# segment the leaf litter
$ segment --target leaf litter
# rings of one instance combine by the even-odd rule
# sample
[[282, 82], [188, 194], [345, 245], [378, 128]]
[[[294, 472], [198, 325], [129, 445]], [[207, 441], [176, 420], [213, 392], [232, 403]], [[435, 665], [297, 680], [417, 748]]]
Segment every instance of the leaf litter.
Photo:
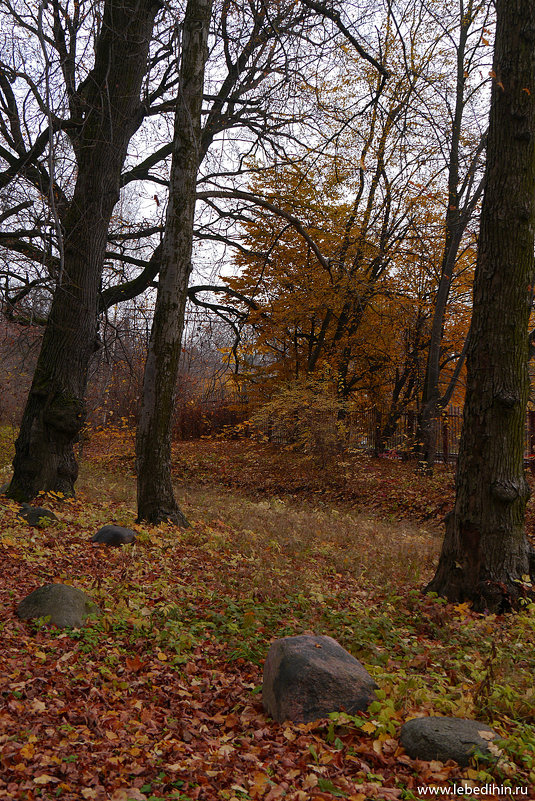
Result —
[[[89, 541], [95, 527], [110, 521], [133, 526], [132, 479], [127, 472], [115, 499], [102, 500], [100, 486], [110, 467], [97, 448], [85, 468], [84, 490], [75, 501], [48, 496], [38, 502], [56, 511], [59, 521], [41, 530], [31, 529], [16, 517], [17, 506], [2, 498], [0, 509], [0, 546], [4, 568], [0, 582], [2, 643], [0, 729], [0, 798], [135, 801], [262, 799], [266, 801], [345, 798], [356, 801], [417, 798], [420, 786], [480, 785], [489, 782], [527, 787], [535, 793], [535, 701], [528, 677], [533, 675], [535, 617], [530, 607], [516, 617], [486, 618], [419, 593], [438, 547], [428, 530], [376, 518], [368, 511], [359, 536], [348, 540], [357, 519], [342, 506], [312, 507], [309, 498], [271, 503], [213, 485], [183, 499], [193, 526], [185, 532], [170, 526], [138, 526], [138, 544], [120, 550], [93, 548]], [[365, 664], [381, 688], [376, 702], [361, 716], [336, 715], [310, 724], [276, 724], [264, 715], [261, 703], [262, 660], [273, 638], [308, 631], [332, 635]], [[458, 715], [488, 722], [509, 739], [505, 750], [498, 749], [490, 763], [477, 762], [463, 770], [453, 763], [411, 761], [399, 745], [399, 726], [407, 718], [431, 714]], [[105, 613], [80, 630], [58, 630], [42, 621], [22, 622], [15, 615], [16, 604], [36, 587], [48, 582], [72, 583], [89, 593]], [[366, 565], [365, 550], [390, 549], [398, 531], [402, 531], [397, 559]], [[407, 571], [403, 556], [420, 542], [421, 576]], [[290, 528], [300, 531], [298, 541], [291, 540]]]

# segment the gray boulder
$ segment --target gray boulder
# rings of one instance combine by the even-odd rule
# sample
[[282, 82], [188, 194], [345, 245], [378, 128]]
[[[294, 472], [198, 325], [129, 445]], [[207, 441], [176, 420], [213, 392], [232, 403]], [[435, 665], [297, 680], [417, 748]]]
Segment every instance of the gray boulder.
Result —
[[491, 755], [488, 747], [491, 740], [498, 736], [490, 727], [477, 721], [466, 719], [442, 717], [424, 717], [410, 720], [402, 726], [400, 741], [407, 754], [412, 758], [427, 761], [436, 760], [442, 762], [453, 760], [462, 766], [468, 766], [476, 751], [486, 755]]
[[102, 544], [115, 547], [119, 547], [123, 545], [133, 543], [136, 538], [136, 533], [130, 529], [110, 524], [104, 526], [91, 537], [91, 542], [97, 545]]
[[377, 685], [361, 663], [332, 638], [327, 636], [300, 635], [277, 640], [270, 646], [264, 666], [262, 694], [264, 710], [279, 723], [288, 720], [299, 722], [308, 722], [328, 715], [332, 712], [344, 711], [350, 714], [365, 710], [374, 699]]
[[89, 614], [99, 612], [98, 608], [89, 597], [81, 590], [69, 585], [57, 584], [48, 584], [36, 589], [19, 603], [16, 610], [17, 616], [23, 620], [49, 617], [49, 622], [60, 628], [71, 627], [81, 627]]
[[37, 506], [32, 506], [26, 503], [22, 504], [21, 508], [17, 514], [17, 516], [24, 519], [31, 527], [43, 528], [50, 524], [51, 521], [57, 520], [57, 517], [54, 512], [45, 508]]

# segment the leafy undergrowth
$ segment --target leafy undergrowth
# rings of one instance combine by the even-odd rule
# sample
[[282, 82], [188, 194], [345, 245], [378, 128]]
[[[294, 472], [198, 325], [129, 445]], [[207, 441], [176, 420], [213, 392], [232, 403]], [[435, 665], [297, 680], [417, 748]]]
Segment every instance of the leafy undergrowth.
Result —
[[[416, 462], [387, 457], [373, 458], [360, 452], [333, 454], [325, 461], [294, 451], [250, 440], [207, 439], [180, 442], [173, 444], [173, 470], [176, 481], [187, 491], [197, 492], [200, 487], [228, 487], [252, 498], [283, 498], [298, 504], [303, 501], [318, 507], [327, 504], [362, 512], [370, 511], [397, 520], [407, 519], [441, 527], [444, 516], [454, 505], [454, 465], [437, 463], [432, 477], [418, 472]], [[120, 464], [134, 476], [134, 434], [126, 430], [112, 432], [108, 430], [94, 432], [86, 453], [92, 462], [111, 467]], [[527, 534], [535, 533], [535, 476], [529, 471], [527, 476], [532, 492], [526, 515]]]
[[[284, 493], [258, 493], [218, 488], [213, 467], [211, 480], [182, 492], [181, 503], [193, 525], [186, 532], [167, 526], [135, 526], [134, 488], [126, 451], [110, 461], [108, 448], [92, 442], [80, 481], [82, 489], [77, 500], [41, 499], [60, 519], [43, 530], [31, 529], [16, 517], [17, 506], [3, 499], [0, 506], [2, 640], [0, 730], [0, 799], [79, 799], [215, 801], [348, 798], [354, 801], [419, 798], [418, 787], [509, 785], [535, 797], [535, 697], [532, 681], [535, 664], [535, 611], [530, 606], [516, 616], [484, 617], [420, 594], [420, 587], [431, 577], [440, 541], [430, 529], [348, 510], [344, 504], [297, 502]], [[260, 666], [273, 638], [309, 631], [332, 635], [365, 664], [382, 690], [366, 714], [357, 717], [337, 716], [308, 725], [276, 724], [262, 713]], [[399, 727], [409, 717], [434, 714], [473, 717], [492, 724], [507, 741], [490, 762], [476, 761], [470, 768], [410, 760], [399, 746]], [[60, 631], [41, 622], [25, 623], [15, 616], [16, 603], [36, 587], [50, 581], [72, 583], [90, 593], [103, 612], [80, 630]], [[132, 526], [139, 531], [137, 544], [121, 549], [92, 548], [88, 540], [100, 525], [110, 522]], [[193, 443], [180, 457], [206, 463]]]

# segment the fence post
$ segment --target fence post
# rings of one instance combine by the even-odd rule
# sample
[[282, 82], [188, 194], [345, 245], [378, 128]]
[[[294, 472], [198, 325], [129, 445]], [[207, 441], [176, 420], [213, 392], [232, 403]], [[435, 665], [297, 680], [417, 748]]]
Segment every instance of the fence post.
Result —
[[529, 456], [534, 455], [535, 451], [535, 411], [530, 410], [528, 413], [528, 420], [529, 442]]
[[529, 409], [527, 420], [528, 446], [528, 455], [530, 471], [535, 474], [535, 411]]
[[416, 451], [416, 439], [415, 437], [417, 429], [417, 415], [415, 410], [409, 409], [406, 416], [406, 439], [408, 447], [406, 448], [405, 455], [405, 459], [409, 459], [414, 458]]
[[381, 426], [382, 416], [380, 411], [377, 408], [375, 411], [375, 433], [374, 452], [374, 456], [378, 457], [381, 449]]
[[449, 423], [447, 415], [444, 415], [442, 419], [442, 441], [443, 459], [444, 463], [447, 463], [449, 458]]

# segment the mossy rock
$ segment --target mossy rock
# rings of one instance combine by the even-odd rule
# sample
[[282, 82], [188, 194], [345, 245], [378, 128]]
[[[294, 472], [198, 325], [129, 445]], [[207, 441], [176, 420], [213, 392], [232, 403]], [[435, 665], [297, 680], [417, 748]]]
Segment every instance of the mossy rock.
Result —
[[100, 610], [88, 595], [78, 588], [62, 584], [48, 584], [36, 589], [19, 603], [16, 610], [18, 617], [24, 620], [46, 618], [49, 623], [56, 625], [59, 629], [68, 627], [81, 628], [89, 614], [98, 614]]
[[136, 537], [136, 533], [131, 529], [110, 524], [104, 526], [100, 529], [92, 536], [91, 541], [94, 545], [105, 545], [113, 547], [118, 547], [135, 542]]
[[475, 754], [491, 757], [489, 743], [499, 735], [487, 725], [478, 721], [467, 719], [443, 717], [424, 717], [412, 719], [405, 723], [401, 729], [400, 741], [402, 746], [411, 758], [427, 761], [436, 760], [442, 762], [453, 760], [463, 767], [468, 766]]
[[31, 526], [39, 528], [44, 528], [53, 521], [57, 520], [57, 516], [52, 511], [42, 507], [33, 506], [26, 503], [22, 504], [21, 508], [17, 514], [18, 517], [22, 518]]

